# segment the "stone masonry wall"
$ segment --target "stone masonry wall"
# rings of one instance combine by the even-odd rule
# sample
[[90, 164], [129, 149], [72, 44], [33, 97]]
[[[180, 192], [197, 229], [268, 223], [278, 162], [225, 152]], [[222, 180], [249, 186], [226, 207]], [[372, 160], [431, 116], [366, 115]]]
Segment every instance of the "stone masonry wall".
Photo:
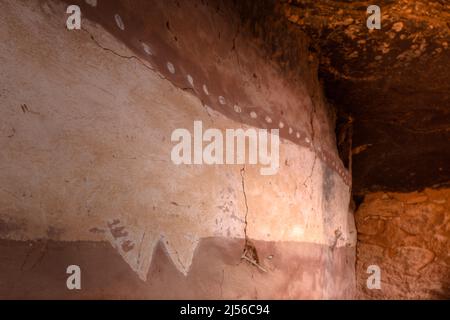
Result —
[[[450, 295], [450, 257], [448, 251], [450, 244], [450, 189], [427, 189], [422, 192], [404, 193], [375, 193], [367, 195], [356, 213], [356, 221], [358, 233], [357, 258], [357, 283], [360, 298], [390, 299], [448, 299]], [[381, 289], [369, 290], [366, 285], [366, 281], [369, 276], [366, 272], [369, 265], [378, 265], [381, 270]]]

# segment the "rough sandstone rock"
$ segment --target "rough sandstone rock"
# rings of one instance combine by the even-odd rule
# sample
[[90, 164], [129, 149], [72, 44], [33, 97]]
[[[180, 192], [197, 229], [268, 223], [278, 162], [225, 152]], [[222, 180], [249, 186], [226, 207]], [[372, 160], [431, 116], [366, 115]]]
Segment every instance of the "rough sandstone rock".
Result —
[[[434, 298], [441, 299], [450, 297], [450, 260], [449, 256], [450, 240], [450, 189], [427, 189], [423, 192], [403, 193], [374, 193], [367, 195], [355, 215], [358, 232], [357, 259], [357, 284], [359, 297], [367, 299], [375, 298], [380, 299], [425, 299]], [[378, 265], [381, 269], [381, 290], [369, 290], [365, 284], [368, 276], [366, 272], [368, 265]]]

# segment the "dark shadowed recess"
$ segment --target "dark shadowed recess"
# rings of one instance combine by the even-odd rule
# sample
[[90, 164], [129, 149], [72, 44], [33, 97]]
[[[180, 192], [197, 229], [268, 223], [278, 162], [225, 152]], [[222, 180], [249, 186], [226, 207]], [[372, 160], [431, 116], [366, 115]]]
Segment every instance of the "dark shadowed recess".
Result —
[[369, 31], [366, 25], [367, 14], [366, 9], [372, 3], [362, 1], [303, 0], [280, 0], [278, 9], [287, 21], [307, 34], [320, 57], [319, 77], [323, 83], [328, 101], [336, 107], [338, 116], [336, 132], [341, 155], [348, 166], [348, 154], [352, 149], [353, 193], [361, 195], [374, 191], [398, 191], [405, 192], [431, 187], [438, 188], [449, 184], [450, 174], [450, 1], [443, 0], [429, 1], [376, 1], [381, 9], [381, 30]]

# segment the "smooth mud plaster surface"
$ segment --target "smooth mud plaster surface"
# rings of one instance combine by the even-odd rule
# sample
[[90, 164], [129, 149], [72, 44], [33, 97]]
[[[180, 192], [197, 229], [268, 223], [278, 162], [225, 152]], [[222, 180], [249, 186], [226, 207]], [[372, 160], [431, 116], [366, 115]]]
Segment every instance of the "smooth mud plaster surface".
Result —
[[[81, 31], [67, 31], [65, 8], [63, 2], [2, 0], [0, 15], [0, 104], [2, 113], [0, 122], [0, 297], [171, 298], [343, 298], [352, 296], [354, 284], [354, 248], [356, 236], [352, 215], [349, 211], [350, 180], [337, 155], [331, 123], [323, 103], [314, 103], [305, 86], [293, 90], [274, 64], [266, 63], [253, 44], [240, 40], [239, 54], [252, 60], [236, 64], [235, 53], [191, 46], [192, 50], [202, 50], [202, 58], [188, 63], [189, 59], [200, 58], [191, 52], [182, 60], [183, 48], [163, 48], [164, 39], [140, 46], [141, 52], [133, 51], [100, 25], [83, 18]], [[280, 147], [280, 168], [275, 176], [262, 176], [256, 165], [176, 165], [171, 162], [171, 133], [178, 128], [193, 130], [193, 120], [202, 121], [205, 128], [269, 128], [283, 123]], [[65, 289], [66, 267], [71, 264], [80, 265], [85, 276], [82, 292], [69, 292]], [[112, 10], [123, 8], [124, 1], [99, 1], [96, 7], [84, 4], [82, 8], [101, 9], [97, 14], [117, 28]], [[253, 264], [241, 259], [246, 242], [254, 245]], [[204, 39], [216, 38], [200, 22], [195, 33]], [[213, 10], [198, 2], [199, 9], [190, 11], [194, 19], [197, 11], [201, 17]], [[164, 17], [165, 7], [156, 3], [151, 15]], [[127, 31], [132, 11], [121, 20]], [[221, 61], [214, 70], [207, 67], [215, 59]], [[140, 0], [128, 7], [138, 12]], [[220, 37], [232, 37], [226, 27]], [[182, 21], [179, 16], [171, 22], [175, 26]], [[282, 101], [282, 106], [272, 105], [273, 101]], [[249, 116], [252, 111], [258, 115], [257, 120]], [[252, 76], [256, 67], [258, 81]], [[220, 103], [222, 94], [227, 103]]]
[[[427, 189], [423, 192], [403, 193], [376, 193], [368, 194], [355, 215], [358, 232], [357, 261], [357, 281], [360, 298], [407, 299], [448, 299], [450, 295], [450, 258], [449, 254], [450, 242], [450, 189], [437, 190], [433, 189]], [[366, 272], [368, 265], [379, 265], [381, 272], [381, 290], [368, 290], [366, 286], [366, 280], [369, 275]]]
[[[189, 273], [185, 276], [177, 270], [162, 245], [157, 245], [149, 272], [147, 281], [142, 281], [130, 268], [110, 244], [103, 242], [58, 242], [50, 241], [26, 242], [0, 241], [0, 273], [9, 275], [1, 280], [0, 294], [4, 298], [16, 298], [109, 299], [271, 299], [305, 299], [348, 298], [353, 296], [355, 283], [354, 276], [354, 248], [339, 247], [333, 250], [327, 246], [308, 243], [292, 242], [270, 242], [254, 241], [261, 260], [268, 272], [263, 272], [240, 259], [244, 240], [214, 237], [200, 240]], [[75, 260], [83, 270], [82, 291], [68, 291], [65, 286], [67, 276], [65, 268]]]

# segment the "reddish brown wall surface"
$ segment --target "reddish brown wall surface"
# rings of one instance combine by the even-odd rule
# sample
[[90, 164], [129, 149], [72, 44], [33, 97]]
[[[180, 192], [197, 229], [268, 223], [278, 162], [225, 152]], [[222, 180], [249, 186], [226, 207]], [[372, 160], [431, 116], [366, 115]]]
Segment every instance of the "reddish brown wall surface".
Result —
[[[423, 192], [405, 193], [375, 193], [367, 195], [356, 213], [356, 219], [358, 234], [357, 257], [357, 284], [360, 298], [393, 299], [435, 299], [450, 298], [450, 258], [449, 254], [450, 242], [450, 189], [437, 190], [427, 189]], [[369, 276], [366, 272], [368, 265], [378, 265], [381, 269], [381, 289], [369, 290], [366, 285], [366, 281]]]
[[[48, 1], [3, 0], [0, 15], [0, 101], [3, 113], [0, 119], [0, 276], [0, 298], [316, 298], [351, 298], [355, 287], [354, 256], [356, 234], [349, 206], [351, 178], [337, 154], [332, 115], [325, 101], [317, 77], [317, 64], [307, 55], [307, 44], [300, 34], [289, 60], [267, 49], [257, 35], [259, 27], [243, 23], [238, 12], [218, 1], [171, 1], [123, 0], [73, 1], [83, 12], [82, 30], [66, 30], [67, 1]], [[192, 131], [194, 121], [202, 121], [205, 129], [280, 129], [280, 166], [276, 175], [261, 176], [258, 165], [176, 165], [171, 160], [171, 135], [176, 129], [185, 128]], [[66, 267], [73, 264], [82, 269], [82, 290], [76, 292], [66, 289]], [[284, 61], [295, 62], [290, 68]]]
[[[152, 264], [148, 272], [147, 281], [142, 281], [130, 268], [121, 257], [108, 243], [90, 242], [58, 242], [50, 241], [28, 242], [0, 241], [0, 298], [5, 299], [193, 299], [302, 299], [353, 298], [355, 281], [353, 276], [354, 260], [354, 248], [341, 248], [331, 249], [326, 246], [295, 242], [255, 242], [261, 261], [267, 269], [266, 273], [241, 260], [243, 241], [223, 238], [208, 238], [202, 240], [198, 246], [188, 275], [184, 276], [174, 266], [162, 245], [157, 246]], [[65, 286], [67, 275], [64, 268], [75, 262], [82, 268], [82, 291], [69, 291]]]

